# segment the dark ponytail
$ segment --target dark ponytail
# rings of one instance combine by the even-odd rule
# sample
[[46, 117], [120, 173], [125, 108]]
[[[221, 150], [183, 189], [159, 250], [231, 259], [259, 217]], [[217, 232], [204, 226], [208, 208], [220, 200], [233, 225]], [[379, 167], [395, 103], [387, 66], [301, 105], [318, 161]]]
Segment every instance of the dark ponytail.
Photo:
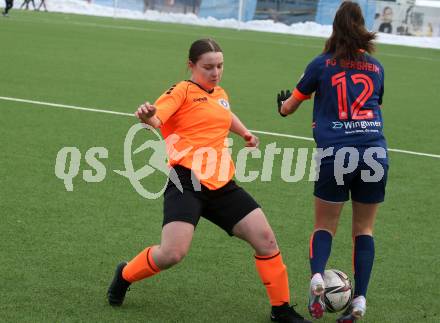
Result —
[[340, 59], [346, 59], [355, 60], [359, 58], [363, 52], [373, 53], [375, 49], [373, 41], [377, 35], [373, 32], [370, 32], [366, 29], [363, 15], [360, 6], [356, 3], [349, 1], [344, 1], [340, 6], [335, 16], [333, 24], [333, 31], [330, 37], [326, 42], [324, 50], [324, 53], [333, 53], [333, 58]]

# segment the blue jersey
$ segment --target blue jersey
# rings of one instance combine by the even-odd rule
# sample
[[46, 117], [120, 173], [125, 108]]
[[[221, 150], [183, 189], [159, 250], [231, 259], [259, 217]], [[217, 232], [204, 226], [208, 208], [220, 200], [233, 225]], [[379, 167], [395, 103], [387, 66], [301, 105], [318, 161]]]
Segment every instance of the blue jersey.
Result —
[[322, 54], [314, 59], [307, 67], [293, 94], [299, 100], [310, 98], [311, 94], [315, 91], [313, 117], [313, 134], [318, 148], [335, 147], [335, 150], [344, 147], [356, 147], [361, 149], [371, 147], [382, 147], [386, 150], [386, 141], [383, 134], [383, 125], [381, 107], [384, 90], [384, 71], [382, 65], [374, 58], [366, 54], [361, 55], [360, 59], [356, 61], [332, 58], [332, 54]]

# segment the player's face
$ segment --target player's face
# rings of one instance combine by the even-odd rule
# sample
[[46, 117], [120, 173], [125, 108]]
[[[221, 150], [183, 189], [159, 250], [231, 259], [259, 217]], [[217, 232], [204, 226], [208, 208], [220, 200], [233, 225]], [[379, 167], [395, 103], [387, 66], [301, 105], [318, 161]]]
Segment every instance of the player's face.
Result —
[[223, 73], [223, 52], [208, 52], [201, 55], [196, 63], [189, 62], [189, 66], [192, 72], [192, 81], [197, 83], [205, 89], [210, 90], [219, 84]]

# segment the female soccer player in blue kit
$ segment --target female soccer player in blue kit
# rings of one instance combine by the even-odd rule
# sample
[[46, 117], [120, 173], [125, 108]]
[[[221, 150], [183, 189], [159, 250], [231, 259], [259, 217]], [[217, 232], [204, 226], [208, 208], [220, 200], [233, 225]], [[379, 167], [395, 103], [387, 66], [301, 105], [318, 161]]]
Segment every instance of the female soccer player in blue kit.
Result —
[[352, 323], [364, 316], [366, 309], [366, 295], [374, 258], [373, 228], [379, 204], [384, 201], [388, 166], [386, 142], [383, 133], [381, 107], [384, 88], [384, 71], [382, 65], [368, 54], [373, 52], [375, 34], [366, 30], [361, 10], [358, 4], [347, 1], [342, 3], [334, 18], [332, 35], [326, 42], [324, 51], [309, 64], [292, 94], [282, 91], [277, 97], [279, 113], [284, 116], [294, 113], [302, 102], [315, 93], [313, 116], [313, 131], [320, 158], [318, 178], [315, 183], [315, 219], [314, 230], [310, 240], [310, 261], [312, 276], [310, 287], [309, 311], [314, 318], [322, 318], [324, 307], [321, 297], [325, 289], [323, 275], [344, 202], [348, 201], [351, 192], [352, 212], [353, 261], [355, 283], [354, 300], [350, 306], [336, 322], [341, 323]]

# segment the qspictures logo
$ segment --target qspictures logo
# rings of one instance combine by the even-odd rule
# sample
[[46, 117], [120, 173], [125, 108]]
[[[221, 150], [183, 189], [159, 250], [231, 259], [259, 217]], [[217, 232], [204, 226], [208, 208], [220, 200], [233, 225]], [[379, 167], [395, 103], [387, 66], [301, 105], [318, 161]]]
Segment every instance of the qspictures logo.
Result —
[[[148, 199], [157, 199], [163, 194], [169, 181], [173, 182], [176, 187], [182, 192], [183, 188], [174, 169], [168, 166], [168, 158], [177, 162], [191, 152], [193, 173], [192, 180], [193, 187], [196, 192], [201, 189], [200, 181], [214, 177], [217, 168], [220, 181], [227, 180], [231, 165], [229, 159], [233, 144], [233, 138], [227, 138], [220, 154], [211, 147], [198, 147], [186, 146], [181, 151], [176, 148], [182, 139], [176, 134], [171, 134], [164, 141], [158, 131], [147, 124], [135, 124], [128, 131], [123, 144], [123, 170], [113, 170], [113, 172], [126, 178], [130, 184], [139, 195]], [[377, 182], [381, 180], [384, 174], [383, 165], [377, 160], [386, 158], [386, 150], [381, 147], [371, 147], [361, 153], [355, 147], [346, 147], [336, 150], [332, 147], [324, 149], [277, 147], [277, 143], [273, 142], [258, 148], [240, 148], [236, 155], [235, 166], [235, 179], [239, 182], [246, 183], [258, 181], [267, 182], [280, 179], [285, 182], [294, 183], [302, 180], [315, 181], [319, 179], [319, 172], [322, 160], [329, 157], [334, 159], [334, 176], [338, 185], [344, 185], [344, 176], [356, 170], [361, 160], [370, 169], [361, 171], [362, 180], [366, 182]], [[66, 191], [72, 192], [74, 188], [73, 179], [79, 175], [82, 156], [80, 150], [76, 147], [63, 147], [58, 152], [55, 163], [55, 176], [63, 181]], [[108, 149], [104, 147], [92, 147], [86, 151], [84, 157], [85, 161], [92, 169], [82, 170], [82, 179], [88, 183], [100, 183], [106, 178], [107, 170], [101, 159], [107, 159], [109, 155]], [[158, 190], [154, 192], [149, 191], [143, 184], [145, 179], [158, 171], [164, 178], [164, 185]], [[137, 147], [133, 147], [134, 139], [141, 130], [144, 136], [145, 128], [152, 133], [154, 138], [145, 141]], [[149, 157], [147, 162], [139, 168], [135, 168], [133, 158], [143, 152], [149, 152]], [[250, 163], [251, 159], [257, 162]]]
[[[130, 183], [137, 193], [143, 197], [149, 199], [157, 199], [162, 195], [167, 185], [157, 192], [150, 192], [141, 184], [141, 180], [149, 176], [157, 171], [163, 174], [173, 182], [181, 192], [182, 188], [175, 170], [167, 166], [166, 153], [166, 146], [165, 142], [157, 131], [151, 126], [144, 124], [136, 124], [129, 129], [124, 141], [124, 170], [114, 170], [115, 173], [127, 178]], [[65, 187], [67, 191], [73, 191], [73, 179], [78, 175], [81, 161], [81, 153], [77, 147], [63, 147], [57, 154], [55, 166], [55, 175], [64, 182]], [[106, 169], [103, 163], [98, 159], [104, 159], [108, 158], [108, 150], [104, 147], [93, 147], [88, 149], [85, 155], [85, 162], [94, 169], [96, 174], [92, 175], [92, 170], [83, 170], [83, 180], [89, 183], [95, 183], [102, 182], [106, 176]], [[134, 150], [133, 147], [133, 141], [137, 133], [145, 129], [151, 131], [156, 138], [153, 140], [148, 140]], [[152, 152], [147, 164], [136, 170], [134, 168], [132, 157], [146, 150], [151, 150]], [[179, 140], [178, 136], [172, 135], [167, 139], [171, 142]], [[177, 154], [176, 158], [180, 157]]]

